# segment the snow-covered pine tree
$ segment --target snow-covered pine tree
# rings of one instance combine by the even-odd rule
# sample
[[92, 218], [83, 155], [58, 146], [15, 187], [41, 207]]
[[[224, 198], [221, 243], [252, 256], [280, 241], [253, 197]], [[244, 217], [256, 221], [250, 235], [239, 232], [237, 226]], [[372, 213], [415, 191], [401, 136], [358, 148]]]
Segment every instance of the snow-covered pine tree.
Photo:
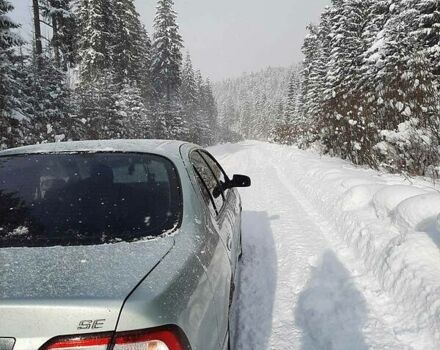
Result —
[[112, 41], [112, 57], [113, 69], [115, 73], [116, 83], [121, 84], [126, 84], [139, 83], [145, 69], [144, 58], [150, 54], [145, 51], [149, 43], [149, 39], [145, 38], [146, 33], [140, 21], [138, 12], [136, 10], [133, 0], [113, 0], [113, 13], [114, 23], [112, 23]]
[[331, 29], [332, 40], [330, 44], [332, 48], [328, 65], [328, 73], [326, 79], [326, 93], [324, 107], [325, 112], [324, 117], [326, 126], [323, 138], [325, 144], [329, 151], [344, 158], [348, 158], [356, 163], [363, 163], [370, 162], [368, 158], [371, 153], [371, 139], [364, 134], [369, 123], [368, 118], [364, 113], [362, 99], [364, 95], [358, 87], [360, 76], [362, 56], [366, 48], [366, 43], [364, 39], [364, 32], [368, 19], [368, 14], [371, 9], [372, 2], [368, 0], [345, 0], [347, 1], [335, 3], [333, 10], [334, 19]]
[[[306, 127], [304, 122], [300, 113], [301, 103], [301, 86], [300, 73], [297, 69], [292, 70], [288, 86], [287, 95], [285, 101], [285, 105], [283, 108], [284, 115], [275, 122], [272, 133], [274, 141], [280, 143], [291, 144], [296, 143], [300, 144], [305, 137]], [[258, 99], [262, 106], [267, 103], [265, 94]]]
[[151, 135], [151, 115], [150, 111], [153, 94], [150, 74], [151, 56], [151, 42], [146, 31], [141, 22], [133, 0], [113, 0], [113, 18], [114, 20], [112, 32], [112, 62], [115, 81], [119, 91], [114, 97], [116, 106], [115, 110], [119, 120], [123, 121], [125, 125], [121, 130], [120, 137], [131, 138], [144, 138]]
[[20, 82], [18, 81], [18, 77], [16, 64], [18, 59], [15, 49], [23, 43], [21, 37], [13, 30], [16, 29], [20, 26], [13, 22], [7, 14], [13, 10], [13, 6], [6, 0], [0, 0], [0, 115], [2, 119], [11, 116], [13, 111], [17, 109], [19, 103], [16, 98], [16, 94], [20, 86]]
[[217, 108], [210, 81], [208, 79], [204, 80], [199, 70], [194, 73], [194, 91], [195, 95], [194, 106], [193, 129], [191, 135], [191, 141], [205, 146], [214, 144], [217, 139], [218, 124], [217, 123]]
[[302, 108], [305, 116], [310, 115], [317, 120], [316, 136], [325, 146], [324, 151], [349, 159], [356, 163], [368, 164], [372, 166], [385, 165], [396, 171], [406, 171], [412, 174], [433, 174], [435, 168], [440, 162], [438, 148], [440, 141], [440, 111], [438, 97], [438, 56], [439, 6], [437, 1], [423, 0], [394, 1], [386, 0], [333, 0], [331, 6], [323, 12], [318, 30], [312, 30], [305, 40], [304, 49], [305, 54]]
[[[440, 88], [440, 5], [439, 1], [433, 0], [411, 0], [406, 3], [407, 10], [412, 8], [417, 11], [417, 17], [412, 25], [410, 34], [413, 42], [421, 43], [420, 56], [429, 60], [429, 70], [432, 74], [428, 74], [429, 85], [426, 87], [426, 79], [424, 87], [428, 89], [428, 98], [426, 102], [430, 104], [429, 112], [426, 116], [429, 120], [429, 131], [432, 143], [430, 149], [432, 155], [438, 155], [440, 152], [434, 148], [440, 144], [440, 102], [438, 98], [432, 100], [432, 89], [436, 89], [434, 95], [437, 96]], [[435, 164], [432, 160], [428, 164]], [[437, 164], [440, 162], [437, 158]], [[439, 172], [437, 169], [437, 178]]]
[[[333, 91], [333, 86], [338, 86], [337, 80], [341, 78], [338, 73], [337, 61], [334, 59], [340, 55], [341, 47], [338, 42], [343, 38], [339, 37], [336, 41], [335, 33], [341, 26], [343, 19], [342, 15], [343, 7], [342, 1], [332, 1], [332, 6], [326, 8], [321, 16], [321, 21], [316, 32], [310, 32], [308, 45], [312, 59], [308, 63], [310, 67], [308, 86], [306, 91], [305, 100], [305, 118], [310, 120], [311, 129], [309, 142], [314, 142], [318, 140], [324, 147], [324, 152], [334, 152], [333, 147], [334, 140], [338, 137], [335, 133], [335, 128], [333, 120], [334, 108], [330, 102], [336, 95]], [[307, 39], [306, 37], [304, 50], [307, 49]]]
[[284, 122], [289, 124], [294, 121], [296, 116], [297, 110], [297, 100], [298, 82], [295, 75], [292, 73], [290, 78], [287, 95], [286, 100], [286, 106], [284, 110]]
[[302, 113], [305, 119], [310, 120], [318, 117], [319, 103], [317, 88], [323, 83], [317, 80], [318, 75], [316, 72], [318, 66], [319, 54], [319, 46], [320, 44], [318, 36], [318, 27], [311, 25], [307, 26], [308, 33], [304, 40], [302, 50], [304, 55], [302, 77]]
[[156, 138], [171, 139], [188, 140], [189, 136], [189, 132], [180, 95], [177, 92], [171, 99], [161, 98], [155, 105], [155, 125], [154, 129]]
[[123, 120], [123, 124], [118, 135], [118, 137], [129, 139], [141, 139], [150, 138], [154, 136], [152, 133], [151, 126], [150, 113], [144, 104], [144, 100], [141, 96], [142, 94], [139, 88], [138, 88], [126, 83], [118, 93], [113, 96], [115, 103], [115, 113], [119, 116], [118, 120]]
[[410, 35], [414, 37], [414, 40], [422, 44], [423, 55], [429, 58], [431, 63], [432, 71], [436, 76], [436, 80], [440, 80], [440, 2], [437, 0], [411, 0], [406, 2], [406, 8], [415, 10], [417, 11], [417, 15], [411, 29]]
[[76, 119], [83, 123], [82, 134], [82, 139], [97, 139], [120, 138], [122, 128], [126, 127], [123, 117], [117, 113], [116, 98], [120, 92], [119, 87], [114, 84], [113, 71], [105, 70], [91, 82], [87, 81], [82, 81], [75, 91], [75, 104], [77, 108], [76, 113]]
[[142, 96], [144, 101], [144, 105], [148, 108], [151, 109], [155, 100], [156, 100], [156, 96], [152, 80], [152, 76], [150, 70], [152, 61], [152, 45], [151, 40], [144, 26], [142, 26], [141, 34], [140, 47], [140, 52], [141, 56], [140, 65], [139, 69], [140, 69], [139, 75], [136, 80]]
[[154, 31], [152, 49], [152, 70], [155, 87], [160, 97], [164, 97], [169, 100], [176, 94], [181, 84], [181, 73], [182, 55], [181, 51], [183, 47], [183, 43], [182, 38], [179, 33], [179, 28], [176, 21], [177, 15], [173, 8], [174, 4], [173, 0], [158, 0], [157, 11], [154, 21]]
[[185, 60], [183, 64], [182, 73], [182, 83], [180, 89], [184, 112], [186, 119], [189, 131], [189, 135], [188, 136], [191, 141], [195, 143], [200, 143], [200, 135], [198, 115], [198, 100], [200, 96], [196, 82], [195, 72], [194, 71], [189, 53], [187, 53]]
[[18, 121], [14, 118], [20, 116], [21, 102], [21, 94], [22, 84], [18, 70], [17, 64], [19, 60], [16, 51], [17, 47], [22, 44], [22, 39], [15, 31], [19, 26], [10, 19], [8, 13], [12, 11], [13, 7], [9, 1], [5, 0], [0, 0], [0, 148], [10, 147], [16, 142], [16, 134], [14, 128], [18, 128]]
[[113, 45], [115, 41], [115, 20], [113, 8], [113, 1], [107, 0], [80, 0], [78, 11], [78, 16], [80, 37], [78, 53], [80, 72], [80, 80], [75, 99], [78, 103], [77, 118], [83, 121], [86, 138], [102, 139], [107, 138], [119, 138], [121, 134], [121, 129], [126, 125], [122, 115], [117, 113], [115, 96], [120, 93], [121, 87], [116, 84], [113, 59]]
[[52, 28], [52, 32], [51, 45], [53, 49], [54, 57], [57, 67], [61, 67], [65, 70], [74, 65], [76, 61], [77, 49], [77, 29], [77, 19], [75, 14], [73, 5], [74, 1], [70, 0], [40, 0], [40, 6], [42, 10], [42, 14]]
[[327, 87], [327, 72], [332, 48], [331, 44], [332, 36], [332, 22], [336, 16], [335, 11], [332, 7], [326, 7], [321, 15], [321, 19], [318, 26], [311, 25], [308, 27], [309, 33], [304, 40], [303, 51], [305, 57], [303, 67], [303, 82], [301, 104], [302, 111], [301, 112], [303, 120], [307, 128], [307, 134], [304, 141], [305, 145], [312, 143], [322, 138], [325, 133], [327, 124], [325, 119], [326, 103], [331, 96], [328, 92]]
[[217, 119], [218, 115], [216, 102], [214, 97], [210, 80], [207, 78], [202, 86], [203, 107], [205, 118], [204, 123], [202, 126], [202, 137], [201, 144], [207, 146], [212, 145], [216, 142], [217, 138], [217, 132], [218, 128], [217, 123]]
[[154, 30], [152, 48], [152, 61], [151, 70], [154, 87], [159, 101], [155, 107], [158, 118], [156, 128], [157, 137], [170, 138], [187, 138], [188, 130], [183, 117], [183, 108], [181, 98], [179, 95], [179, 89], [181, 85], [181, 75], [182, 55], [181, 51], [183, 46], [182, 39], [179, 33], [179, 28], [176, 21], [177, 14], [174, 10], [174, 2], [171, 0], [158, 0], [157, 11], [154, 21]]
[[361, 57], [360, 79], [359, 84], [364, 94], [364, 98], [371, 104], [373, 109], [372, 114], [376, 116], [374, 120], [383, 119], [384, 116], [378, 116], [375, 107], [382, 104], [382, 100], [378, 100], [378, 92], [383, 90], [383, 84], [380, 80], [381, 72], [383, 68], [385, 37], [384, 29], [386, 24], [390, 19], [390, 5], [389, 0], [378, 0], [372, 3], [371, 9], [368, 14], [368, 18], [363, 37], [366, 44], [366, 49]]
[[325, 79], [327, 72], [328, 59], [330, 55], [330, 27], [331, 7], [326, 7], [321, 15], [321, 20], [318, 26], [310, 25], [307, 27], [308, 33], [305, 38], [302, 49], [304, 56], [302, 75], [301, 93], [300, 102], [300, 113], [305, 133], [304, 137], [301, 141], [301, 146], [307, 146], [316, 141], [325, 125], [323, 121], [323, 112], [325, 85]]
[[[269, 112], [268, 112], [271, 107], [272, 101], [269, 100], [267, 95], [265, 91], [259, 91], [255, 99], [253, 107], [256, 110], [263, 111], [255, 119], [253, 122], [254, 130], [258, 138], [263, 138], [269, 132], [270, 135], [272, 135], [273, 128], [266, 124], [268, 120], [270, 120]], [[278, 124], [285, 123], [287, 116], [285, 109], [286, 102], [283, 100], [282, 111], [274, 115], [274, 124]]]
[[70, 90], [67, 84], [66, 74], [62, 69], [57, 67], [57, 64], [48, 52], [43, 51], [39, 58], [34, 54], [25, 64], [23, 78], [24, 83], [23, 90], [25, 96], [23, 99], [23, 111], [30, 121], [30, 127], [26, 142], [30, 143], [55, 141], [58, 136], [64, 134], [64, 137], [70, 137], [69, 132], [72, 126], [69, 119], [72, 111], [70, 98], [71, 96]]
[[239, 109], [240, 116], [239, 121], [239, 129], [244, 137], [247, 139], [251, 139], [254, 134], [256, 139], [259, 132], [256, 132], [256, 122], [257, 118], [261, 123], [262, 117], [263, 116], [254, 114], [253, 111], [257, 109], [255, 109], [255, 103], [254, 96], [244, 95], [244, 93], [240, 99], [243, 101], [240, 111]]
[[79, 59], [81, 81], [89, 83], [100, 77], [112, 67], [112, 53], [111, 49], [114, 42], [113, 32], [114, 24], [112, 0], [80, 0], [78, 11], [79, 33], [78, 53]]
[[194, 121], [194, 129], [190, 135], [193, 139], [192, 141], [198, 144], [202, 144], [203, 137], [204, 131], [204, 126], [206, 126], [207, 122], [205, 103], [204, 88], [204, 83], [203, 78], [201, 73], [198, 69], [195, 74], [196, 102], [196, 109]]
[[303, 117], [301, 113], [301, 105], [302, 101], [301, 97], [302, 87], [302, 65], [293, 68], [291, 74], [287, 96], [286, 105], [285, 110], [286, 122], [290, 124], [304, 124]]
[[383, 139], [376, 148], [382, 156], [383, 162], [395, 170], [425, 175], [428, 171], [427, 166], [434, 163], [438, 155], [435, 140], [430, 128], [432, 122], [436, 121], [439, 112], [436, 81], [433, 74], [430, 58], [423, 49], [425, 44], [417, 40], [411, 33], [417, 25], [419, 14], [414, 8], [404, 3], [399, 3], [391, 8], [391, 15], [384, 28], [382, 66], [377, 79], [381, 82], [378, 92], [378, 99], [381, 103], [378, 107], [378, 114], [384, 117], [378, 121]]
[[371, 5], [371, 10], [368, 15], [368, 19], [363, 36], [366, 43], [366, 49], [362, 56], [362, 64], [363, 62], [361, 84], [362, 85], [370, 83], [371, 86], [375, 86], [376, 82], [372, 82], [371, 78], [377, 75], [379, 71], [383, 66], [382, 62], [384, 53], [383, 48], [385, 43], [384, 30], [386, 23], [390, 20], [391, 14], [389, 0], [377, 0]]

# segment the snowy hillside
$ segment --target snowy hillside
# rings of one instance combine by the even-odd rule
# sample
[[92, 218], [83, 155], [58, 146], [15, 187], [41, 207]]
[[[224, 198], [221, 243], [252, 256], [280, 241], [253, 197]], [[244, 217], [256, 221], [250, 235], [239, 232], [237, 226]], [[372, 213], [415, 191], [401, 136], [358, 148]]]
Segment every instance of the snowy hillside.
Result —
[[410, 181], [405, 178], [356, 167], [345, 161], [324, 157], [294, 148], [255, 142], [244, 142], [236, 145], [228, 144], [211, 149], [230, 173], [243, 173], [252, 176], [253, 188], [241, 190], [244, 203], [244, 257], [241, 273], [238, 343], [239, 350], [288, 349], [314, 350], [319, 349], [346, 350], [381, 349], [435, 350], [440, 348], [440, 222], [440, 195], [432, 183], [419, 180]]
[[[248, 138], [257, 139], [268, 139], [277, 121], [283, 120], [285, 116], [287, 107], [287, 100], [289, 89], [289, 83], [293, 80], [298, 86], [300, 79], [300, 66], [295, 66], [288, 68], [268, 68], [260, 72], [247, 74], [235, 79], [230, 79], [214, 84], [213, 89], [215, 100], [216, 98], [220, 124], [229, 126], [234, 131]], [[299, 86], [296, 92], [300, 93]]]

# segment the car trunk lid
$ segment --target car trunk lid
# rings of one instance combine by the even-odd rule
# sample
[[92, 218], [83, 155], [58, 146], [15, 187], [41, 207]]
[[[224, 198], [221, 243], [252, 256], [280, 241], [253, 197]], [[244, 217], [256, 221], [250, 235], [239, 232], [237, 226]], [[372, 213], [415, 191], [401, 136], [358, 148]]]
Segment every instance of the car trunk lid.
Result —
[[37, 348], [45, 341], [52, 337], [67, 334], [77, 334], [101, 331], [111, 331], [115, 329], [120, 310], [125, 299], [137, 285], [161, 260], [170, 250], [175, 242], [172, 236], [130, 243], [122, 243], [92, 246], [29, 248], [12, 248], [0, 249], [0, 316], [6, 322], [0, 322], [0, 336], [17, 338], [14, 350]]

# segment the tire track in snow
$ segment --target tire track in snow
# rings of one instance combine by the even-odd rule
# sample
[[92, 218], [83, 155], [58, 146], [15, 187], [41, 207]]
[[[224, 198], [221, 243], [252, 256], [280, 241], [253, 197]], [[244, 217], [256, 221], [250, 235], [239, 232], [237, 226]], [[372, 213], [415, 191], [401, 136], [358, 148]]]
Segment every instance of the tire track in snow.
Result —
[[[327, 247], [327, 241], [318, 235], [319, 231], [312, 221], [307, 219], [307, 214], [295, 202], [289, 192], [282, 188], [274, 176], [274, 169], [268, 168], [266, 164], [262, 164], [258, 158], [252, 156], [251, 152], [246, 151], [238, 159], [240, 170], [250, 175], [253, 180], [253, 188], [249, 191], [243, 191], [243, 201], [245, 213], [243, 219], [244, 259], [242, 268], [241, 289], [239, 296], [240, 313], [239, 320], [240, 327], [238, 333], [238, 349], [260, 350], [267, 349], [300, 349], [304, 331], [296, 325], [294, 307], [307, 280], [310, 267], [309, 260], [321, 254]], [[277, 277], [274, 286], [264, 286], [258, 285], [258, 276], [254, 266], [275, 264]], [[264, 245], [264, 235], [271, 235], [275, 250], [273, 256], [259, 256], [253, 254], [259, 251], [259, 245]], [[262, 319], [271, 315], [256, 314], [255, 307], [262, 306], [266, 310], [270, 308], [264, 302], [273, 302], [270, 323], [266, 325], [271, 328], [269, 332], [261, 330]], [[251, 212], [261, 213], [269, 222], [254, 222], [246, 213]], [[257, 293], [261, 294], [261, 287], [265, 295], [265, 300], [262, 305], [260, 300], [254, 300], [253, 296]], [[255, 237], [254, 233], [259, 231], [260, 227], [268, 227], [267, 232], [263, 232], [263, 236]], [[227, 164], [234, 162], [230, 159]], [[254, 238], [261, 238], [257, 242]]]

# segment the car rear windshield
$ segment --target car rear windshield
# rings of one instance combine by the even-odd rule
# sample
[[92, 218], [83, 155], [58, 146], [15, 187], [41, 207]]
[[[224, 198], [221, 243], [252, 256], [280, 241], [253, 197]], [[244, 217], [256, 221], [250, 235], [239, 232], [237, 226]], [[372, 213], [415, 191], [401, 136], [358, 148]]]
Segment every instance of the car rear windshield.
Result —
[[149, 154], [119, 153], [76, 153], [74, 154], [41, 154], [0, 157], [0, 247], [92, 245], [125, 241], [133, 241], [161, 235], [178, 227], [181, 218], [182, 206], [180, 183], [176, 169], [170, 161], [160, 156]]

